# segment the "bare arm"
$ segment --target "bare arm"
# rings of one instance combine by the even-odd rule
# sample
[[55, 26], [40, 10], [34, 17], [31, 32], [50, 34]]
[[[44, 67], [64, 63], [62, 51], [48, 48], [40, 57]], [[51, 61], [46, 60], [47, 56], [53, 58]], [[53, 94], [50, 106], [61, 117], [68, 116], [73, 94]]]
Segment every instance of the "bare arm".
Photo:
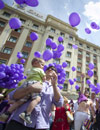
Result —
[[51, 79], [51, 83], [53, 87], [54, 94], [54, 98], [56, 102], [58, 102], [61, 96], [57, 87], [57, 75], [54, 71]]
[[84, 94], [84, 79], [85, 75], [83, 74], [80, 76], [82, 77], [81, 90], [80, 89], [81, 94]]
[[31, 93], [35, 92], [40, 93], [42, 89], [42, 84], [41, 86], [40, 82], [38, 82], [25, 88], [23, 88], [16, 90], [13, 96], [14, 99], [17, 100], [22, 98]]

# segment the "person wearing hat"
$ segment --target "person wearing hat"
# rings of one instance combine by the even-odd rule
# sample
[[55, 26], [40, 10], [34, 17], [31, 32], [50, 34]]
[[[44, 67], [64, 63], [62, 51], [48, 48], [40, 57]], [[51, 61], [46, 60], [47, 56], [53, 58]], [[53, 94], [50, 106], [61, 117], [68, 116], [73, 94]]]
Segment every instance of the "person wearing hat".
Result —
[[82, 126], [85, 121], [85, 120], [90, 119], [90, 109], [91, 107], [93, 117], [95, 117], [95, 114], [92, 101], [85, 96], [84, 91], [84, 77], [85, 77], [83, 73], [81, 77], [82, 77], [82, 84], [80, 94], [78, 100], [78, 105], [79, 103], [78, 109], [75, 114], [75, 119], [74, 124], [75, 130], [80, 130]]

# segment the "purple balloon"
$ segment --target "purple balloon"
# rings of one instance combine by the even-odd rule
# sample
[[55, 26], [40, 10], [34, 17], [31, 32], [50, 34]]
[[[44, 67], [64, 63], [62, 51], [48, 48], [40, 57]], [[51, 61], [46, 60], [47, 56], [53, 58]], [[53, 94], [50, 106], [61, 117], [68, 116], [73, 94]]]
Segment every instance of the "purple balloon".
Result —
[[67, 62], [63, 62], [62, 65], [63, 69], [64, 68], [68, 66]]
[[85, 82], [89, 85], [92, 83], [90, 82], [92, 81], [88, 80]]
[[100, 26], [98, 24], [96, 29], [99, 30], [100, 28]]
[[20, 51], [19, 53], [18, 51], [17, 56], [19, 59], [23, 57], [23, 55]]
[[77, 90], [80, 88], [77, 84], [75, 87], [76, 91]]
[[38, 58], [42, 57], [41, 56], [41, 53], [37, 51], [37, 52], [34, 53], [34, 56]]
[[73, 47], [74, 49], [78, 49], [78, 46], [77, 45], [73, 45]]
[[20, 4], [24, 4], [25, 2], [25, 0], [15, 0], [16, 3], [20, 5]]
[[63, 51], [64, 50], [64, 46], [61, 44], [59, 44], [57, 50], [59, 52]]
[[59, 42], [63, 42], [63, 37], [59, 36], [58, 39]]
[[46, 41], [46, 45], [48, 46], [52, 46], [52, 39], [51, 38], [47, 38]]
[[16, 29], [20, 28], [22, 24], [20, 20], [18, 18], [14, 17], [15, 18], [11, 18], [9, 21], [9, 25], [11, 29]]
[[88, 70], [88, 76], [91, 77], [93, 76], [94, 72], [92, 70]]
[[21, 59], [20, 63], [21, 62], [23, 64], [27, 61], [25, 59]]
[[44, 51], [43, 55], [43, 59], [46, 61], [50, 60], [53, 56], [53, 52], [47, 49], [47, 50]]
[[91, 22], [91, 27], [92, 29], [96, 29], [97, 28], [97, 24], [95, 22]]
[[74, 81], [70, 79], [69, 80], [70, 85], [73, 85], [74, 83]]
[[91, 30], [89, 28], [85, 28], [85, 32], [88, 34], [91, 34]]
[[88, 67], [90, 68], [88, 69], [94, 69], [94, 64], [93, 63], [89, 63]]
[[5, 6], [3, 1], [1, 0], [0, 1], [0, 10], [4, 8], [4, 6]]
[[75, 83], [77, 80], [75, 77], [74, 79], [73, 79]]
[[63, 89], [63, 86], [59, 85], [58, 86], [59, 89]]
[[25, 1], [28, 6], [35, 7], [39, 5], [39, 1], [37, 0], [25, 0]]
[[0, 79], [2, 79], [6, 77], [6, 74], [4, 72], [0, 72]]
[[31, 40], [34, 41], [38, 39], [38, 34], [34, 32], [31, 32], [30, 37]]
[[80, 22], [80, 17], [78, 13], [74, 12], [70, 14], [69, 18], [69, 22], [72, 27], [73, 27], [77, 26]]
[[73, 65], [72, 70], [73, 71], [77, 70], [76, 69]]
[[50, 42], [52, 43], [48, 45], [50, 45], [52, 49], [56, 49], [57, 48], [57, 44], [54, 42]]

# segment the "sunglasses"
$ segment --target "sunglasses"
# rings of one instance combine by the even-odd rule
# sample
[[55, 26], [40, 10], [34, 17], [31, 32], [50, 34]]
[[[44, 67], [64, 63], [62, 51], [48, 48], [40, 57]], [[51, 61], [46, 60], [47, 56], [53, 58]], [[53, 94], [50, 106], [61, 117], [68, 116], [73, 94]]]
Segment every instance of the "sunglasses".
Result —
[[57, 74], [57, 70], [54, 68], [49, 68], [45, 71], [50, 70], [52, 70], [56, 72]]

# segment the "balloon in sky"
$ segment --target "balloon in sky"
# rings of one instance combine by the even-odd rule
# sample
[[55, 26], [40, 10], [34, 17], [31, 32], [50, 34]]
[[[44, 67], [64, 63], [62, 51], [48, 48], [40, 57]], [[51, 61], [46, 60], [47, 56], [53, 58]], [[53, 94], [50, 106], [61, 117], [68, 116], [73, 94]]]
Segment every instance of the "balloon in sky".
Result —
[[63, 44], [59, 44], [57, 50], [59, 52], [63, 51], [64, 49], [64, 48]]
[[97, 28], [97, 24], [95, 22], [91, 22], [91, 25], [90, 25], [92, 29], [96, 29]]
[[34, 53], [34, 56], [38, 58], [42, 57], [41, 56], [41, 53], [37, 51], [37, 52]]
[[78, 46], [77, 45], [73, 45], [73, 47], [74, 49], [78, 49]]
[[88, 79], [86, 82], [89, 86], [91, 83], [92, 82]]
[[74, 79], [73, 79], [75, 83], [77, 80], [75, 77]]
[[34, 41], [38, 39], [38, 34], [34, 32], [31, 32], [30, 37], [31, 40]]
[[74, 83], [74, 81], [70, 79], [69, 80], [70, 85], [73, 85]]
[[1, 0], [0, 1], [0, 10], [4, 8], [4, 6], [5, 6], [3, 1]]
[[68, 63], [67, 65], [67, 62], [63, 62], [62, 65], [63, 68], [67, 67]]
[[85, 28], [85, 32], [88, 34], [91, 34], [91, 30], [89, 28]]
[[75, 87], [76, 91], [77, 90], [80, 88], [77, 84]]
[[46, 61], [50, 60], [53, 56], [53, 52], [48, 49], [44, 51], [43, 55], [43, 59]]
[[39, 5], [39, 1], [37, 0], [25, 0], [25, 2], [28, 6], [35, 7]]
[[57, 44], [54, 42], [50, 42], [52, 43], [48, 45], [50, 45], [52, 49], [56, 49], [57, 48]]
[[47, 38], [46, 40], [46, 44], [47, 46], [51, 46], [52, 44], [52, 39], [51, 38]]
[[25, 2], [25, 0], [15, 0], [16, 3], [20, 5], [20, 4], [24, 4]]
[[100, 26], [98, 24], [96, 29], [99, 30], [100, 28]]
[[20, 18], [13, 17], [15, 18], [11, 18], [9, 21], [9, 25], [11, 29], [16, 29], [20, 28], [22, 24], [20, 20], [18, 19]]
[[72, 27], [73, 27], [77, 26], [80, 22], [80, 17], [78, 13], [74, 12], [70, 14], [69, 18], [69, 22]]
[[20, 52], [17, 53], [17, 58], [19, 58], [19, 59], [23, 57], [23, 54]]
[[90, 68], [88, 69], [94, 69], [94, 64], [93, 63], [89, 63], [88, 67]]
[[72, 70], [73, 71], [77, 70], [76, 69], [73, 65]]
[[92, 70], [88, 70], [88, 76], [91, 77], [93, 76], [94, 72]]
[[63, 86], [59, 85], [58, 86], [59, 89], [63, 89]]
[[23, 64], [27, 61], [25, 59], [21, 59], [20, 63], [21, 62]]
[[58, 39], [59, 42], [63, 42], [63, 37], [59, 36]]

